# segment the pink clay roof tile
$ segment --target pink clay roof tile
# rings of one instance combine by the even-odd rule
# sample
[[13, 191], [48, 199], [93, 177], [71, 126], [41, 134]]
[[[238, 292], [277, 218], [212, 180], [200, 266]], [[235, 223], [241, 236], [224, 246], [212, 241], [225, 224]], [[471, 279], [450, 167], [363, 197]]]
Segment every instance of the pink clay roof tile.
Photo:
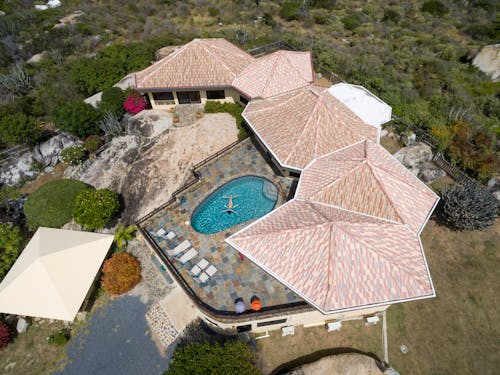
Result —
[[256, 100], [249, 103], [243, 114], [248, 123], [258, 136], [274, 155], [282, 166], [298, 169], [303, 169], [309, 162], [315, 158], [350, 145], [366, 138], [377, 142], [378, 132], [376, 127], [366, 124], [346, 106], [332, 95], [325, 89], [310, 85], [284, 94], [261, 100]]
[[[369, 305], [386, 304], [434, 296], [434, 290], [419, 237], [419, 231], [439, 198], [379, 145], [370, 141], [364, 141], [342, 150], [332, 153], [314, 161], [303, 170], [295, 198], [227, 239], [228, 243], [324, 313], [364, 307]], [[413, 212], [414, 218], [408, 217], [407, 212]], [[406, 190], [405, 194], [395, 197]]]
[[138, 89], [157, 88], [222, 87], [231, 85], [235, 77], [256, 59], [225, 39], [214, 38], [212, 39], [194, 39], [144, 70], [136, 74], [136, 85]]
[[235, 79], [233, 83], [234, 87], [251, 99], [256, 98], [265, 98], [290, 91], [307, 85], [314, 81], [314, 74], [310, 52], [303, 52], [283, 51], [281, 50], [257, 59], [243, 70]]

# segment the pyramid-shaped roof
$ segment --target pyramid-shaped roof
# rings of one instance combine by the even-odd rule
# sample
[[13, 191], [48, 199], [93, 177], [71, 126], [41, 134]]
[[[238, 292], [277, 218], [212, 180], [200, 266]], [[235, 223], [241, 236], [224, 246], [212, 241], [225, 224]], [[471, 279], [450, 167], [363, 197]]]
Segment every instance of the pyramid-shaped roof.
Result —
[[382, 147], [370, 141], [363, 141], [344, 149], [319, 158], [308, 166], [302, 175], [296, 197], [330, 205], [376, 217], [408, 225], [411, 230], [418, 233], [425, 222], [437, 199], [436, 194], [432, 191]]
[[310, 85], [294, 91], [262, 100], [255, 100], [249, 103], [242, 114], [249, 125], [278, 161], [284, 167], [301, 170], [315, 158], [343, 148], [365, 139], [369, 139], [378, 142], [378, 129], [365, 123], [345, 105], [333, 96], [326, 89]]
[[310, 52], [303, 52], [285, 51], [281, 50], [257, 59], [243, 70], [235, 79], [233, 83], [234, 87], [250, 99], [257, 98], [266, 98], [293, 90], [308, 85], [314, 81], [314, 73], [312, 65], [312, 57]]
[[[434, 296], [434, 290], [419, 237], [419, 231], [437, 203], [438, 197], [398, 162], [379, 145], [370, 141], [364, 141], [344, 149], [319, 158], [306, 167], [302, 173], [295, 198], [227, 239], [228, 243], [324, 313], [392, 303]], [[408, 209], [415, 214], [416, 220], [408, 220]], [[406, 189], [405, 195], [395, 197]]]
[[12, 314], [72, 321], [75, 317], [113, 241], [112, 235], [40, 227], [29, 242], [11, 269], [0, 284], [0, 312]]
[[211, 39], [194, 39], [142, 71], [136, 74], [136, 88], [141, 89], [172, 89], [176, 88], [225, 87], [231, 86], [234, 78], [256, 59], [223, 38], [213, 38]]

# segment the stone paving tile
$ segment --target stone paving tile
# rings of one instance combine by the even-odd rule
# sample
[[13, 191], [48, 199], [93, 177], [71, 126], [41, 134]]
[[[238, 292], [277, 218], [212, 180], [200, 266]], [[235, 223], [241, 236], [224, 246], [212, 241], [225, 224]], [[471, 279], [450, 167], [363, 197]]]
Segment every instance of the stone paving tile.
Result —
[[[178, 236], [171, 241], [152, 236], [161, 249], [171, 249], [187, 238], [199, 252], [197, 256], [183, 266], [175, 259], [169, 258], [190, 287], [202, 301], [220, 311], [234, 311], [234, 300], [241, 297], [249, 307], [251, 297], [256, 294], [266, 307], [303, 301], [299, 297], [249, 260], [240, 260], [239, 253], [224, 242], [225, 238], [251, 223], [243, 223], [218, 233], [209, 235], [196, 232], [188, 222], [197, 206], [213, 191], [225, 183], [237, 177], [251, 174], [267, 178], [275, 184], [278, 189], [278, 206], [286, 202], [293, 180], [277, 175], [249, 139], [200, 170], [201, 182], [184, 192], [185, 202], [181, 204], [177, 203], [162, 210], [142, 224], [145, 229], [154, 233], [161, 227], [168, 231], [173, 230]], [[188, 271], [203, 257], [216, 266], [219, 271], [203, 285], [196, 283]]]

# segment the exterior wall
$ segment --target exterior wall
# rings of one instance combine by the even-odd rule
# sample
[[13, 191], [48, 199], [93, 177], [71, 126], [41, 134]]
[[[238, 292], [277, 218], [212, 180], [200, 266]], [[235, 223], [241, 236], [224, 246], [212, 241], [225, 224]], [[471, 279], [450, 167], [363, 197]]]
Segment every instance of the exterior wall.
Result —
[[[177, 95], [177, 91], [171, 91], [173, 92], [175, 104], [164, 104], [160, 105], [155, 103], [152, 92], [146, 92], [149, 98], [151, 105], [153, 109], [168, 110], [175, 106], [180, 104], [179, 103]], [[240, 93], [236, 90], [232, 88], [225, 88], [225, 99], [209, 99], [212, 100], [222, 102], [236, 103], [240, 103], [239, 99]], [[198, 89], [200, 90], [193, 89], [184, 91], [199, 91], [200, 93], [201, 104], [205, 104], [207, 100], [206, 90]]]
[[[300, 326], [309, 327], [326, 325], [326, 323], [334, 321], [343, 321], [360, 319], [380, 313], [388, 309], [390, 305], [368, 308], [334, 314], [323, 314], [317, 310], [310, 311], [292, 314], [277, 315], [260, 319], [255, 318], [245, 322], [245, 321], [230, 323], [218, 321], [216, 318], [206, 315], [202, 311], [198, 311], [199, 315], [205, 322], [216, 330], [223, 330], [236, 332], [238, 326], [251, 325], [251, 333], [263, 333], [280, 329], [286, 326]], [[286, 319], [285, 322], [258, 327], [258, 323], [274, 321]]]

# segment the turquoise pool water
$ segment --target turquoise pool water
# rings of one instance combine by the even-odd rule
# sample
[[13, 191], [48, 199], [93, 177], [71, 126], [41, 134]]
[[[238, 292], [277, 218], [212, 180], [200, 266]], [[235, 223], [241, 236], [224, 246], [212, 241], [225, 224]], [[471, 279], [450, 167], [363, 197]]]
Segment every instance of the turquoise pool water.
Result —
[[[209, 195], [194, 211], [192, 215], [191, 222], [194, 229], [200, 233], [209, 234], [216, 233], [241, 223], [259, 218], [273, 210], [277, 200], [277, 191], [275, 186], [267, 179], [255, 176], [245, 176], [230, 181], [219, 188]], [[229, 198], [223, 198], [232, 196], [233, 209], [229, 210]]]

